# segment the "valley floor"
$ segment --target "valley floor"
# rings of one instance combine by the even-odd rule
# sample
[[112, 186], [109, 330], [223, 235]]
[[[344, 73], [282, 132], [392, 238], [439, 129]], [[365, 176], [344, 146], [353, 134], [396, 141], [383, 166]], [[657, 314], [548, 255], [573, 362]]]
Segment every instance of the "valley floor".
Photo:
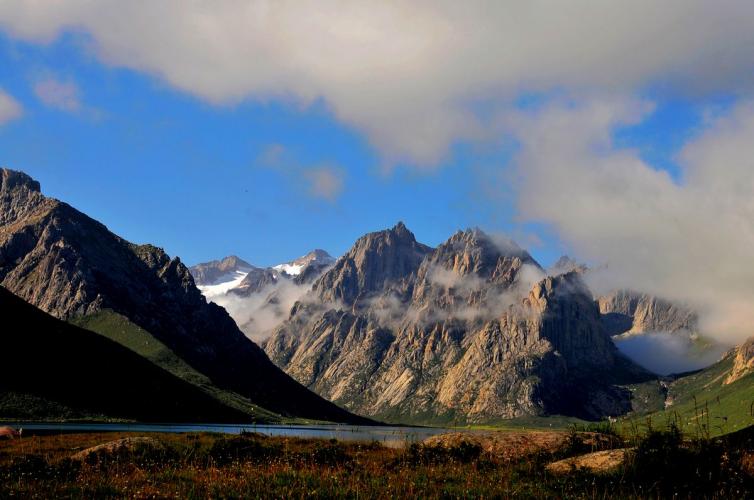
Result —
[[[0, 441], [0, 498], [95, 498], [111, 497], [148, 498], [319, 497], [400, 498], [493, 497], [578, 498], [696, 496], [728, 498], [754, 497], [752, 431], [727, 439], [686, 441], [673, 428], [631, 440], [608, 433], [584, 432], [478, 432], [472, 440], [460, 435], [436, 436], [423, 443], [397, 449], [384, 447], [377, 443], [351, 443], [326, 440], [264, 437], [254, 433], [237, 436], [203, 433], [137, 435], [124, 433], [59, 434]], [[593, 463], [609, 466], [601, 471], [581, 468]], [[573, 462], [565, 459], [599, 451]], [[94, 451], [89, 447], [110, 443]]]

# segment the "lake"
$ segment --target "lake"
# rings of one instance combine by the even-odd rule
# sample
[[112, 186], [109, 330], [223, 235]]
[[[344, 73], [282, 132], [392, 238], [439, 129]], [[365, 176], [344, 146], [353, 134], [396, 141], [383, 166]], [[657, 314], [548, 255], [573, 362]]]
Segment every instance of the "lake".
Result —
[[316, 425], [263, 425], [241, 424], [173, 424], [105, 423], [60, 423], [14, 422], [8, 425], [30, 431], [42, 431], [46, 433], [95, 432], [167, 432], [174, 433], [197, 432], [212, 432], [230, 434], [239, 434], [243, 432], [254, 432], [270, 436], [284, 436], [306, 438], [333, 439], [348, 441], [376, 441], [388, 446], [395, 447], [421, 441], [431, 436], [452, 431], [442, 428], [395, 426], [363, 426], [328, 424]]

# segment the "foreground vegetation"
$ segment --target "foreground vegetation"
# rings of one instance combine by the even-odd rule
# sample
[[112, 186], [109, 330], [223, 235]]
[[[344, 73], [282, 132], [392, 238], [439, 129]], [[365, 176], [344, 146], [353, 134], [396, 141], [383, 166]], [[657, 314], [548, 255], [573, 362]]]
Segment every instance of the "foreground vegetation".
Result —
[[[74, 457], [84, 448], [133, 435], [120, 433], [35, 436], [0, 442], [0, 497], [30, 498], [78, 497], [187, 498], [224, 497], [348, 497], [371, 498], [402, 497], [549, 497], [560, 498], [701, 496], [715, 498], [745, 498], [754, 495], [752, 440], [753, 432], [745, 431], [730, 438], [685, 440], [675, 425], [665, 430], [652, 430], [636, 440], [615, 437], [611, 428], [603, 428], [609, 439], [592, 439], [593, 433], [570, 431], [557, 449], [544, 449], [525, 455], [512, 456], [495, 453], [471, 441], [444, 445], [415, 444], [397, 450], [374, 443], [355, 443], [287, 438], [269, 438], [254, 434], [227, 436], [212, 434], [161, 434], [129, 448]], [[625, 464], [610, 472], [598, 473], [576, 470], [566, 474], [550, 474], [545, 468], [551, 461], [607, 447], [634, 447]]]

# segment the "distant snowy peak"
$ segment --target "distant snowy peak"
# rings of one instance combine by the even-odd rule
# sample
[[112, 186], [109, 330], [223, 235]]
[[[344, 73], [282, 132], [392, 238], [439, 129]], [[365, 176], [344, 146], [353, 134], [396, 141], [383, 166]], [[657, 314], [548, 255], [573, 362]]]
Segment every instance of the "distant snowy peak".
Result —
[[306, 272], [308, 268], [314, 268], [318, 270], [322, 270], [327, 267], [333, 264], [336, 260], [328, 253], [321, 249], [316, 249], [307, 254], [292, 261], [273, 266], [273, 269], [291, 276], [299, 276]]
[[292, 261], [266, 268], [256, 267], [235, 256], [230, 256], [223, 259], [199, 264], [189, 269], [194, 278], [196, 285], [206, 298], [210, 300], [231, 293], [246, 296], [259, 292], [276, 283], [279, 279], [292, 280], [297, 284], [309, 284], [334, 263], [335, 259], [322, 249], [316, 249]]
[[273, 269], [283, 272], [291, 276], [297, 276], [308, 266], [313, 264], [319, 267], [331, 265], [336, 260], [325, 251], [320, 249], [316, 249], [307, 254], [292, 261], [273, 266]]
[[219, 285], [237, 279], [239, 273], [247, 273], [255, 267], [236, 256], [232, 255], [222, 259], [198, 264], [189, 268], [197, 286], [202, 287]]

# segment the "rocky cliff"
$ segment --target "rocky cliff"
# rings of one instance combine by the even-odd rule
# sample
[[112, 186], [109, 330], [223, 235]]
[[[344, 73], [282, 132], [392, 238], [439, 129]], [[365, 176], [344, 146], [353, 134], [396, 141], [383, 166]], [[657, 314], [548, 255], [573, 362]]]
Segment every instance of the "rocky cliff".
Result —
[[0, 173], [0, 284], [19, 297], [62, 320], [89, 315], [105, 309], [114, 311], [150, 333], [196, 370], [205, 375], [220, 387], [236, 392], [261, 406], [280, 413], [327, 420], [354, 421], [358, 419], [313, 394], [288, 377], [272, 364], [259, 347], [244, 336], [224, 309], [206, 301], [197, 288], [190, 273], [178, 258], [171, 259], [164, 251], [151, 245], [134, 245], [110, 232], [105, 226], [64, 203], [41, 195], [39, 184], [23, 173], [2, 169]]
[[626, 333], [665, 332], [671, 333], [682, 332], [693, 334], [698, 333], [698, 318], [695, 312], [686, 306], [650, 295], [626, 290], [618, 290], [598, 298], [599, 308], [604, 317], [606, 328], [611, 335]]
[[289, 318], [264, 345], [271, 359], [304, 385], [354, 411], [390, 420], [417, 421], [450, 420], [476, 422], [552, 413], [576, 415], [589, 418], [623, 413], [630, 408], [630, 395], [616, 384], [648, 375], [620, 355], [601, 326], [599, 309], [576, 272], [548, 278], [529, 254], [510, 241], [493, 238], [477, 229], [457, 233], [435, 250], [419, 243], [402, 223], [392, 229], [365, 235], [326, 273], [315, 282], [311, 293], [292, 308]]

